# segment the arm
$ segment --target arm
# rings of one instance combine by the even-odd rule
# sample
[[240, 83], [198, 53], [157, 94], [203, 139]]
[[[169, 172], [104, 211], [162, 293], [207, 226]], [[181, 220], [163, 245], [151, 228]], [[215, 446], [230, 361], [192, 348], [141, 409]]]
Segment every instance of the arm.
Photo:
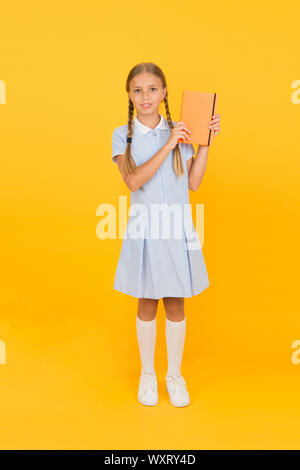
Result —
[[[135, 171], [123, 178], [125, 183], [131, 191], [136, 191], [153, 176], [162, 164], [171, 150], [173, 149], [166, 143], [157, 153], [143, 164], [136, 167]], [[116, 158], [121, 175], [123, 176], [121, 172], [122, 164], [122, 159], [124, 158], [124, 154], [116, 156], [118, 157]]]
[[[189, 189], [196, 191], [199, 187], [203, 178], [206, 169], [208, 156], [209, 146], [199, 144], [197, 154], [195, 159], [191, 159], [187, 161], [188, 167], [188, 173]], [[209, 127], [214, 133], [215, 138], [220, 132], [220, 114], [216, 114], [210, 119], [212, 119], [209, 123]]]
[[198, 189], [204, 176], [205, 171], [206, 169], [208, 156], [209, 146], [199, 145], [195, 159], [191, 158], [187, 161], [188, 169], [188, 179], [189, 189], [195, 191]]

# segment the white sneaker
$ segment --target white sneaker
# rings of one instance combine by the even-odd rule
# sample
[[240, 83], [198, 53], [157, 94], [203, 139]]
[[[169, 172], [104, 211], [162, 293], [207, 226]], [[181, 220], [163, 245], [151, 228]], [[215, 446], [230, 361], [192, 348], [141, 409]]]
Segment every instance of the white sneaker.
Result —
[[138, 400], [142, 404], [151, 406], [156, 405], [158, 401], [157, 382], [156, 375], [142, 371], [141, 373], [139, 385]]
[[182, 375], [178, 374], [175, 375], [171, 374], [165, 378], [166, 380], [167, 391], [168, 391], [172, 405], [177, 407], [181, 407], [186, 406], [190, 403], [190, 397], [188, 392], [186, 388], [186, 383]]

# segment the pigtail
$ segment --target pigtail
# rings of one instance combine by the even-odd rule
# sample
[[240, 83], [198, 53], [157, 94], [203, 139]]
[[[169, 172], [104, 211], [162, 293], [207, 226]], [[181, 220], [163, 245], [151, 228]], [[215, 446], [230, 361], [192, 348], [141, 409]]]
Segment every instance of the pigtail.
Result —
[[[125, 151], [125, 157], [123, 160], [122, 171], [124, 176], [125, 176], [129, 173], [135, 172], [134, 171], [136, 167], [136, 166], [131, 154], [131, 144], [132, 143], [128, 142]], [[133, 119], [134, 107], [132, 102], [130, 98], [129, 97], [128, 116], [128, 132], [127, 137], [132, 137], [133, 133]]]
[[[128, 142], [126, 147], [123, 161], [122, 170], [123, 176], [125, 176], [130, 173], [134, 172], [136, 168], [136, 165], [133, 159], [131, 151], [131, 142]], [[133, 136], [133, 121], [134, 107], [133, 103], [129, 97], [128, 114], [128, 132], [127, 137], [132, 138]], [[141, 187], [138, 189], [145, 190], [143, 189], [145, 188]]]
[[[178, 143], [177, 144], [173, 150], [173, 166], [174, 170], [177, 175], [177, 176], [181, 178], [184, 173], [184, 169], [183, 164], [182, 157]], [[164, 99], [165, 106], [167, 119], [170, 129], [174, 128], [169, 109], [167, 94], [166, 95]]]

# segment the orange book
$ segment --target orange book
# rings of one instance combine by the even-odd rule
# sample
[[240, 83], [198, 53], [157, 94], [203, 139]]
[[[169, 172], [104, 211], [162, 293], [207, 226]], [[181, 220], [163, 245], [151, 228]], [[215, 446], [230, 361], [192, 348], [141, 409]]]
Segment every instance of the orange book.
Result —
[[191, 132], [190, 141], [182, 138], [178, 139], [178, 142], [205, 145], [211, 145], [214, 137], [214, 133], [212, 129], [209, 129], [209, 122], [214, 114], [216, 113], [217, 95], [216, 93], [194, 91], [184, 90], [182, 97], [181, 111], [179, 120], [185, 123]]

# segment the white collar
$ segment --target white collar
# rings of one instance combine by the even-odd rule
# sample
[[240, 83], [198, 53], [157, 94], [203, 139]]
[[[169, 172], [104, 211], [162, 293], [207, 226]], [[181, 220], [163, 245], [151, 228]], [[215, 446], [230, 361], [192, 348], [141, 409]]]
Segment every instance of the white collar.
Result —
[[138, 120], [137, 116], [135, 116], [134, 120], [134, 124], [141, 133], [142, 134], [144, 135], [149, 132], [157, 129], [164, 130], [168, 130], [169, 128], [169, 126], [167, 120], [160, 114], [161, 119], [160, 120], [159, 124], [153, 129], [143, 124]]

